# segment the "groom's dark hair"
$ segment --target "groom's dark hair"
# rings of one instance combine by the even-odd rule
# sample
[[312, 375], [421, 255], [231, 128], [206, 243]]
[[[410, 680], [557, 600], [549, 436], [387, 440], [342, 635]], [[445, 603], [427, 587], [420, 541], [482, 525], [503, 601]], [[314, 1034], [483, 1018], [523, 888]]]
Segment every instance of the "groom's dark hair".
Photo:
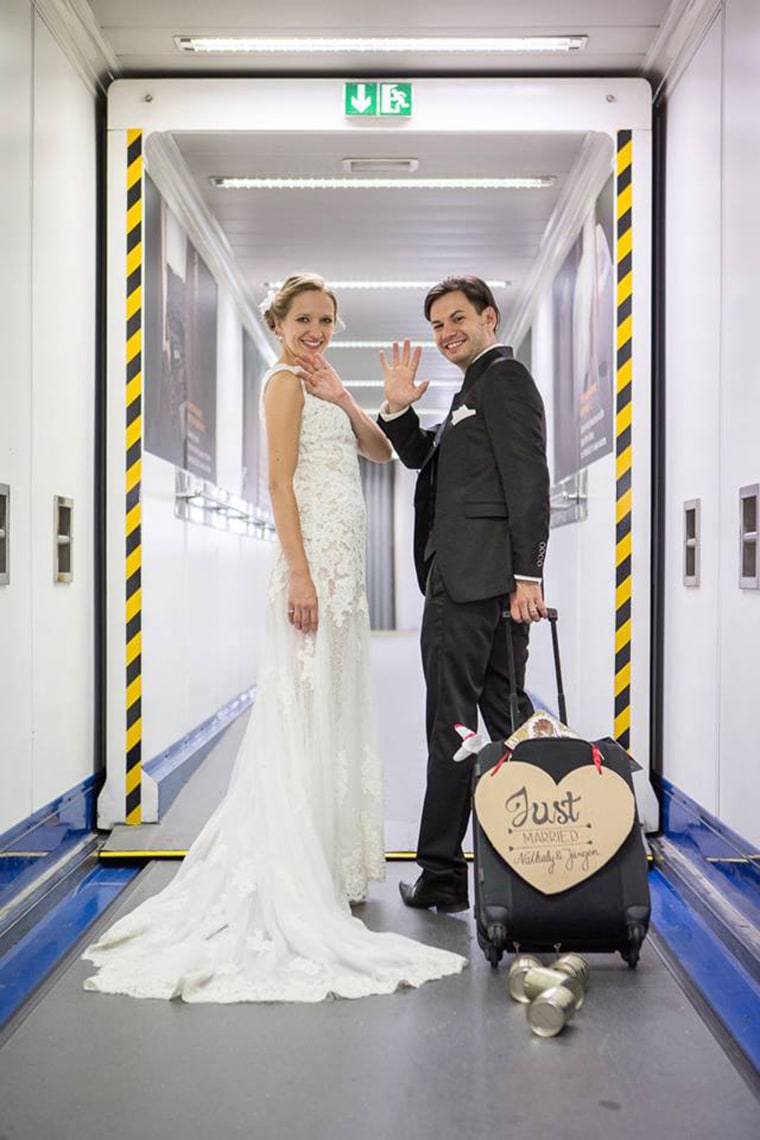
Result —
[[424, 317], [430, 321], [430, 311], [433, 303], [441, 297], [453, 292], [461, 291], [472, 304], [479, 314], [483, 312], [485, 308], [490, 307], [496, 312], [496, 329], [500, 323], [501, 315], [491, 290], [487, 283], [478, 277], [468, 275], [448, 277], [432, 287], [426, 295], [424, 303]]

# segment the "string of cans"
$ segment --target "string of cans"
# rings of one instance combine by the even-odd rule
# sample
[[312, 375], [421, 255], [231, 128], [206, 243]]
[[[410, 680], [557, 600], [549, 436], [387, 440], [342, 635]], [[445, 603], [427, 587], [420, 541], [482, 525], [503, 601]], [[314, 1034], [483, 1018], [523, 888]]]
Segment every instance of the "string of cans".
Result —
[[569, 953], [558, 957], [547, 966], [538, 958], [529, 954], [518, 954], [510, 965], [507, 984], [510, 996], [516, 1001], [526, 1005], [526, 1017], [532, 1032], [541, 1037], [557, 1036], [583, 1004], [590, 977], [588, 962], [581, 955]]

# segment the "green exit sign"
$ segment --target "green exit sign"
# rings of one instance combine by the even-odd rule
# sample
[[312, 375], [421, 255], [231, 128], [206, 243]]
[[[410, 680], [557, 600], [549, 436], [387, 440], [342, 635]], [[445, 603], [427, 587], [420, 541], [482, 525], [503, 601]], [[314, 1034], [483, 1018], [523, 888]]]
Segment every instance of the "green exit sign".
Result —
[[412, 84], [408, 82], [352, 82], [344, 84], [344, 106], [346, 116], [388, 116], [397, 117], [410, 116], [412, 112]]

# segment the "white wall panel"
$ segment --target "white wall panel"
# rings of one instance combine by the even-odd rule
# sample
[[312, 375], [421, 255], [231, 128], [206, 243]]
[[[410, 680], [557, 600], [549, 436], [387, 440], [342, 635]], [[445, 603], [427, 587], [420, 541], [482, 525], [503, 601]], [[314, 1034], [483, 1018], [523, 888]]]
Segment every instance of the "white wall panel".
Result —
[[[611, 734], [614, 720], [614, 548], [615, 525], [614, 456], [607, 456], [588, 467], [588, 516], [583, 520], [551, 529], [545, 571], [545, 597], [559, 611], [559, 636], [569, 723], [581, 733], [593, 737]], [[538, 307], [532, 333], [533, 375], [543, 398], [546, 411], [549, 466], [553, 471], [553, 384], [554, 362], [552, 289], [547, 290]], [[531, 632], [531, 653], [527, 679], [529, 691], [556, 710], [556, 682], [549, 627], [541, 624]]]
[[[242, 487], [243, 358], [242, 331], [236, 308], [228, 292], [220, 288], [218, 296], [217, 361], [217, 485], [238, 496]], [[218, 537], [218, 576], [216, 590], [216, 617], [217, 639], [215, 659], [215, 670], [222, 703], [245, 687], [241, 666], [242, 630], [239, 615], [244, 576], [241, 572], [244, 544], [253, 540], [219, 532]]]
[[260, 655], [264, 640], [266, 592], [271, 562], [275, 549], [274, 544], [259, 540], [219, 533], [217, 618], [218, 624], [217, 655], [219, 681], [223, 703], [231, 696], [250, 687], [257, 680]]
[[175, 491], [175, 471], [174, 466], [145, 451], [143, 457], [143, 641], [143, 758], [148, 761], [179, 739], [192, 727], [188, 705], [186, 677], [191, 661], [191, 626], [188, 616], [187, 593], [187, 570], [184, 557], [186, 524], [174, 517]]
[[217, 347], [217, 431], [216, 484], [235, 495], [241, 494], [242, 480], [243, 359], [242, 330], [236, 308], [228, 292], [220, 288], [218, 296]]
[[0, 147], [3, 157], [3, 175], [0, 179], [0, 242], [2, 270], [0, 274], [0, 342], [4, 356], [0, 376], [0, 481], [11, 485], [10, 585], [0, 587], [0, 787], [0, 833], [32, 811], [31, 724], [32, 720], [31, 653], [31, 553], [30, 530], [31, 467], [31, 201], [32, 11], [28, 0], [6, 0], [0, 7]]
[[[760, 95], [760, 9], [750, 0], [728, 0], [668, 102], [667, 140], [667, 466], [664, 775], [749, 841], [759, 845], [755, 710], [760, 654], [760, 593], [739, 589], [739, 487], [760, 481], [760, 388], [754, 344], [760, 283], [760, 236], [756, 221], [760, 168], [760, 130], [754, 110]], [[699, 588], [682, 586], [682, 502], [700, 497], [702, 542]]]
[[[575, 585], [577, 596], [577, 650], [575, 660], [567, 663], [572, 667], [575, 690], [571, 722], [583, 735], [594, 738], [613, 734], [614, 724], [615, 628], [615, 456], [611, 453], [587, 468], [588, 517], [573, 528], [578, 530], [578, 565]], [[634, 601], [637, 587], [648, 597], [648, 580], [634, 571]], [[645, 636], [644, 620], [633, 614], [633, 639]], [[633, 545], [644, 543], [634, 524]], [[637, 738], [632, 734], [632, 751], [637, 752]], [[634, 451], [634, 464], [642, 461], [637, 459]]]
[[720, 372], [722, 392], [722, 462], [720, 536], [720, 588], [716, 608], [721, 624], [720, 757], [719, 807], [721, 820], [760, 847], [760, 795], [757, 782], [758, 754], [757, 705], [760, 670], [760, 592], [739, 590], [738, 495], [740, 486], [760, 481], [760, 376], [757, 351], [758, 299], [760, 292], [760, 230], [757, 217], [760, 192], [760, 122], [756, 113], [760, 100], [760, 8], [755, 0], [728, 0], [725, 16], [723, 130], [723, 294]]
[[[666, 524], [663, 775], [709, 810], [718, 811], [717, 765], [718, 607], [719, 584], [717, 551], [720, 474], [720, 281], [721, 142], [720, 125], [722, 50], [720, 23], [716, 21], [671, 98], [667, 111], [666, 300], [666, 336], [667, 398]], [[700, 497], [702, 530], [701, 583], [697, 589], [682, 585], [683, 502]]]
[[219, 708], [255, 682], [262, 637], [266, 579], [273, 546], [268, 543], [180, 520], [174, 517], [175, 481], [174, 466], [146, 452], [143, 463], [143, 760], [150, 760], [180, 739]]
[[[34, 809], [93, 774], [94, 662], [93, 485], [96, 284], [96, 128], [94, 100], [43, 24], [35, 19], [33, 235], [33, 458], [32, 493], [34, 712]], [[73, 582], [54, 584], [54, 494], [73, 498]]]
[[[577, 602], [574, 571], [571, 582], [565, 570], [577, 565], [577, 528], [569, 526], [551, 530], [545, 567], [544, 593], [548, 604], [558, 609], [560, 617], [559, 636], [564, 661], [575, 660], [577, 643]], [[532, 375], [543, 398], [546, 418], [548, 448], [547, 455], [551, 480], [554, 481], [554, 450], [552, 444], [554, 425], [553, 390], [554, 360], [554, 333], [551, 289], [547, 289], [540, 300], [532, 328]], [[532, 631], [529, 663], [527, 673], [527, 688], [546, 706], [556, 711], [556, 688], [549, 628], [542, 626]], [[564, 673], [569, 708], [574, 715], [577, 708], [576, 670], [567, 668]]]
[[178, 520], [174, 516], [174, 467], [147, 453], [144, 465], [143, 679], [144, 761], [155, 757], [256, 681], [264, 628], [265, 591], [273, 544]]
[[245, 690], [258, 678], [259, 663], [264, 637], [264, 610], [265, 596], [274, 549], [273, 543], [247, 539], [240, 539], [239, 585], [236, 618], [240, 633], [239, 652], [239, 690]]
[[[652, 462], [652, 317], [651, 251], [652, 247], [652, 150], [643, 132], [633, 135], [633, 300], [632, 311], [634, 346], [633, 368], [632, 497], [631, 704], [631, 753], [647, 768], [650, 763], [650, 727], [651, 705], [650, 679], [651, 661], [650, 628], [651, 610], [652, 506], [651, 466]], [[610, 525], [616, 516], [614, 496], [608, 503]], [[610, 470], [610, 492], [615, 469], [613, 465]], [[615, 709], [613, 691], [610, 708]]]
[[217, 674], [217, 649], [218, 637], [217, 614], [218, 560], [219, 536], [213, 528], [199, 525], [187, 525], [185, 529], [185, 547], [187, 594], [185, 619], [189, 627], [188, 655], [185, 664], [188, 701], [189, 729], [211, 716], [223, 702], [236, 694], [228, 693], [223, 696], [219, 690]]
[[[220, 698], [219, 705], [246, 687], [241, 659], [244, 632], [240, 619], [241, 594], [248, 586], [242, 572], [243, 544], [255, 540], [219, 532], [218, 537], [218, 550], [216, 594], [216, 627], [215, 670]], [[254, 679], [249, 674], [248, 685]]]
[[[5, 166], [2, 184], [3, 287], [0, 328], [3, 346], [2, 415], [0, 422], [0, 481], [11, 483], [11, 585], [0, 590], [0, 638], [4, 668], [0, 690], [0, 721], [3, 726], [0, 771], [4, 793], [0, 810], [0, 831], [88, 777], [93, 772], [93, 500], [95, 284], [95, 102], [27, 0], [11, 0], [0, 12], [2, 140]], [[75, 503], [74, 581], [69, 585], [53, 585], [53, 495], [71, 496]]]
[[[175, 468], [170, 464], [146, 451], [143, 462], [143, 761], [148, 761], [179, 740], [228, 701], [255, 683], [263, 635], [266, 580], [274, 546], [270, 543], [175, 518]], [[219, 459], [241, 434], [240, 422], [231, 415], [219, 419], [217, 441]], [[240, 337], [240, 324], [228, 330], [232, 341]]]

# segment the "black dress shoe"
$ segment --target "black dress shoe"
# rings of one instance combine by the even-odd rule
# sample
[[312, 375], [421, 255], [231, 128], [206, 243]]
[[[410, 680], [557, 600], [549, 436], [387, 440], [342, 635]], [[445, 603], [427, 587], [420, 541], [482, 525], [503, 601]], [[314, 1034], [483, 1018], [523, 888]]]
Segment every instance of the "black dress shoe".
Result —
[[455, 913], [464, 911], [469, 909], [469, 902], [466, 892], [458, 896], [455, 891], [446, 889], [431, 883], [420, 876], [414, 884], [400, 883], [399, 889], [404, 905], [414, 908], [435, 908], [438, 913]]

